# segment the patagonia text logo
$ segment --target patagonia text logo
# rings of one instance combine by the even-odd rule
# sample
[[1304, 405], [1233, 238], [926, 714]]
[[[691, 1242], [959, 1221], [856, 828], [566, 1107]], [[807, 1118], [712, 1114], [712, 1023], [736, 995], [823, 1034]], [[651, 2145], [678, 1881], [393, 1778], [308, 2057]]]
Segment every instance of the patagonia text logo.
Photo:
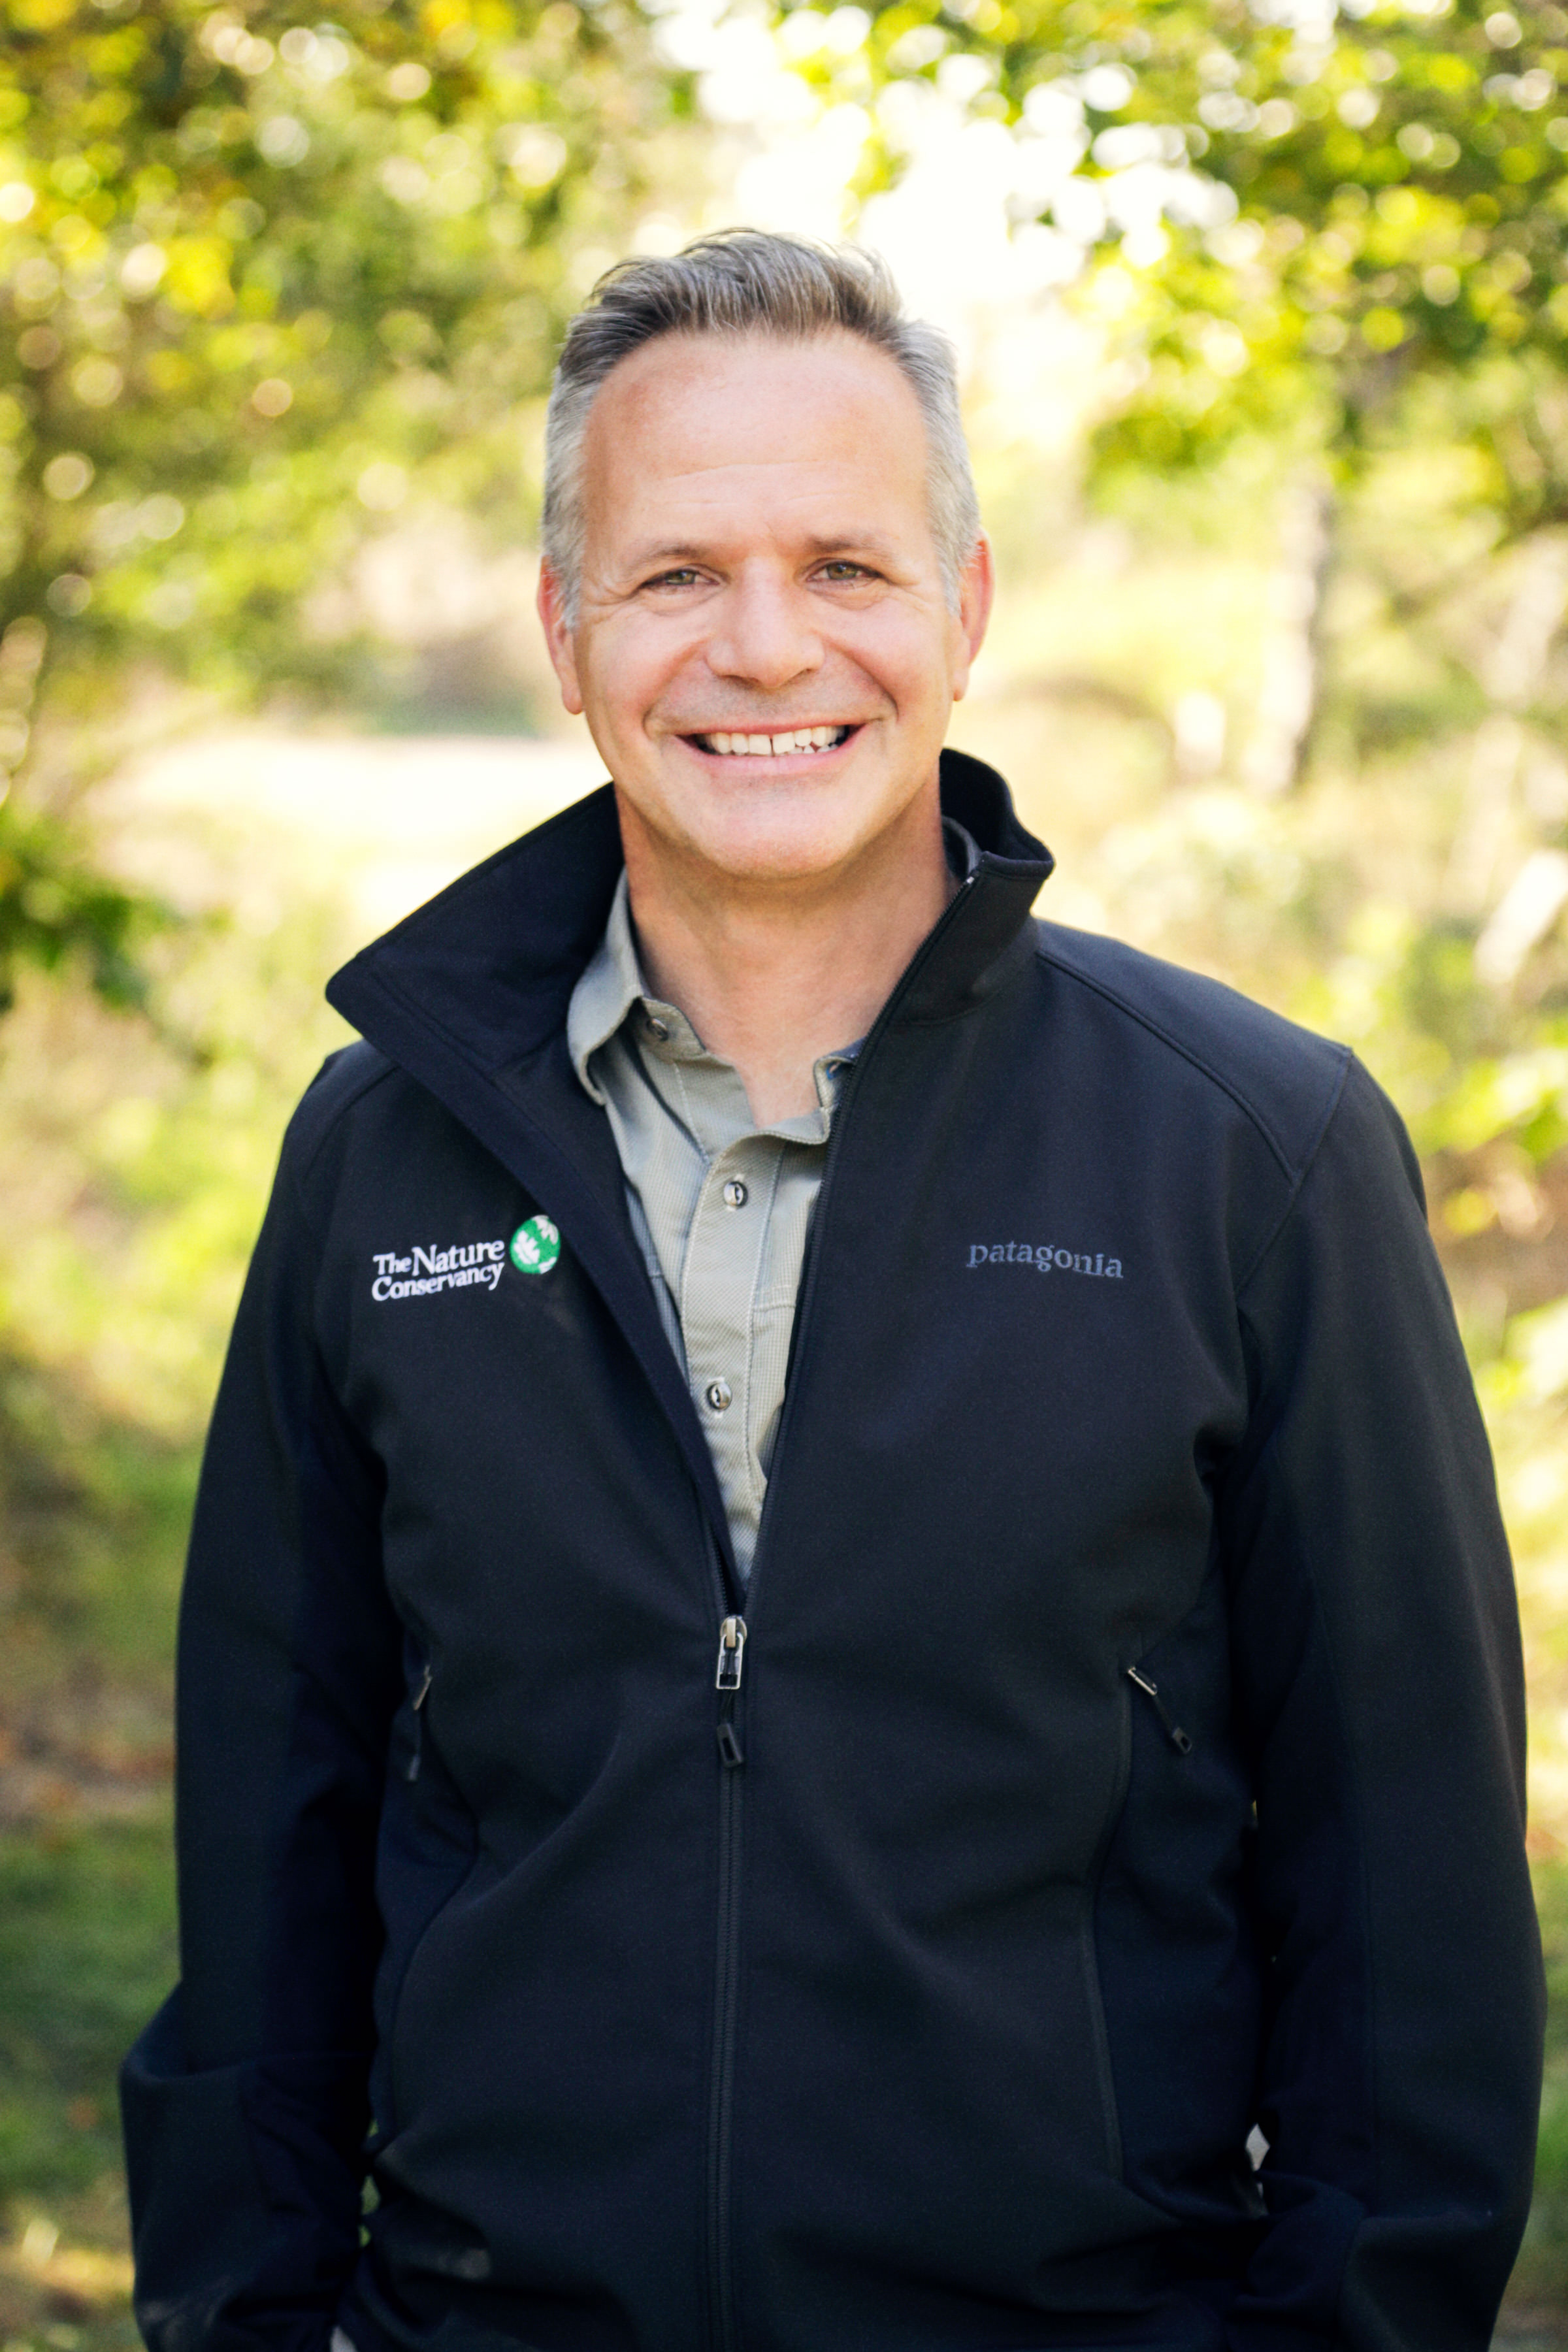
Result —
[[968, 1269], [985, 1265], [1006, 1264], [1030, 1265], [1043, 1275], [1054, 1271], [1118, 1280], [1124, 1277], [1121, 1259], [1100, 1253], [1089, 1254], [1049, 1244], [1040, 1244], [1010, 1242], [987, 1244], [971, 1244], [968, 1249]]
[[493, 1293], [505, 1269], [507, 1244], [503, 1239], [446, 1246], [416, 1244], [408, 1255], [374, 1253], [374, 1276], [371, 1295], [377, 1303], [478, 1286]]

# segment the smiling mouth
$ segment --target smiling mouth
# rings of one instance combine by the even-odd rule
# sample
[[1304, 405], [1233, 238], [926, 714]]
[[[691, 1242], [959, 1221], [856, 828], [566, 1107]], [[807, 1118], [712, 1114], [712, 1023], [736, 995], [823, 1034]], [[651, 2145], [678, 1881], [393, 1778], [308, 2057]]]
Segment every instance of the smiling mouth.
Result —
[[775, 756], [830, 751], [842, 745], [856, 730], [852, 725], [805, 727], [773, 733], [731, 732], [694, 733], [688, 739], [704, 751], [720, 756]]

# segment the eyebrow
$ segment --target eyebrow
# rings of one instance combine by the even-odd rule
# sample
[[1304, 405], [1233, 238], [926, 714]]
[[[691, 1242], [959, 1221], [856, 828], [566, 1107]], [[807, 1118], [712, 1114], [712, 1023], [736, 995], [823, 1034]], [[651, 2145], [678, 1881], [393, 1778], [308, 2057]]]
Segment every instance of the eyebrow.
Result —
[[814, 536], [805, 542], [814, 553], [824, 556], [845, 553], [854, 551], [889, 559], [896, 553], [895, 548], [881, 533], [869, 530], [850, 531], [828, 537]]
[[[869, 530], [859, 531], [852, 530], [834, 534], [812, 534], [804, 541], [807, 555], [819, 558], [859, 552], [890, 559], [896, 551], [881, 533]], [[713, 548], [695, 542], [669, 542], [636, 552], [628, 561], [627, 570], [639, 572], [650, 569], [704, 563], [714, 560]]]
[[708, 560], [702, 550], [693, 544], [669, 543], [637, 551], [628, 558], [626, 570], [638, 572], [651, 568], [696, 563]]

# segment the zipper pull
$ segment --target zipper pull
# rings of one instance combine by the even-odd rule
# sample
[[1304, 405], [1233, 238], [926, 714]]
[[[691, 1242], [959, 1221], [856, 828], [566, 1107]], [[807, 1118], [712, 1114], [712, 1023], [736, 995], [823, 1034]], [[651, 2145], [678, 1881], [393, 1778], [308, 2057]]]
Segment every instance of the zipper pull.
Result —
[[742, 1767], [745, 1759], [731, 1721], [726, 1717], [719, 1724], [717, 1736], [721, 1762], [726, 1770]]
[[741, 1687], [744, 1645], [748, 1631], [742, 1617], [731, 1614], [721, 1622], [715, 1686], [721, 1692], [735, 1692]]
[[1126, 1671], [1129, 1678], [1149, 1696], [1166, 1737], [1173, 1748], [1184, 1756], [1190, 1754], [1194, 1744], [1190, 1736], [1178, 1725], [1173, 1721], [1160, 1697], [1157, 1685], [1146, 1677], [1134, 1667], [1129, 1666]]
[[433, 1680], [433, 1667], [427, 1660], [424, 1666], [420, 1682], [411, 1699], [411, 1710], [414, 1717], [412, 1749], [405, 1770], [405, 1780], [411, 1783], [418, 1780], [422, 1760], [422, 1711]]

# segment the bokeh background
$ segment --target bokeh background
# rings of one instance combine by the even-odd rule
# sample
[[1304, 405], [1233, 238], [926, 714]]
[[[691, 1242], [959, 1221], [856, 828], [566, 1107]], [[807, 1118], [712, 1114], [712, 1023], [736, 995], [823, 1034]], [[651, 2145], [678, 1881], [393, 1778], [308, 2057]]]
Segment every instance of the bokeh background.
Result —
[[1045, 910], [1209, 970], [1358, 1048], [1409, 1119], [1491, 1431], [1518, 1559], [1531, 1688], [1533, 1853], [1558, 1990], [1535, 2211], [1500, 2341], [1568, 2347], [1568, 13], [1514, 0], [900, 0], [824, 10], [752, 0], [340, 0], [334, 22], [279, 0], [3, 0], [0, 56], [0, 2347], [93, 2352], [133, 2343], [112, 2083], [115, 2060], [174, 1974], [168, 1786], [171, 1637], [184, 1528], [219, 1355], [289, 1106], [342, 1032], [320, 998], [334, 963], [458, 870], [599, 781], [591, 746], [557, 709], [531, 616], [542, 397], [559, 328], [608, 261], [742, 220], [874, 244], [958, 345], [1002, 589], [997, 625], [953, 740], [1002, 765], [1060, 863]]

